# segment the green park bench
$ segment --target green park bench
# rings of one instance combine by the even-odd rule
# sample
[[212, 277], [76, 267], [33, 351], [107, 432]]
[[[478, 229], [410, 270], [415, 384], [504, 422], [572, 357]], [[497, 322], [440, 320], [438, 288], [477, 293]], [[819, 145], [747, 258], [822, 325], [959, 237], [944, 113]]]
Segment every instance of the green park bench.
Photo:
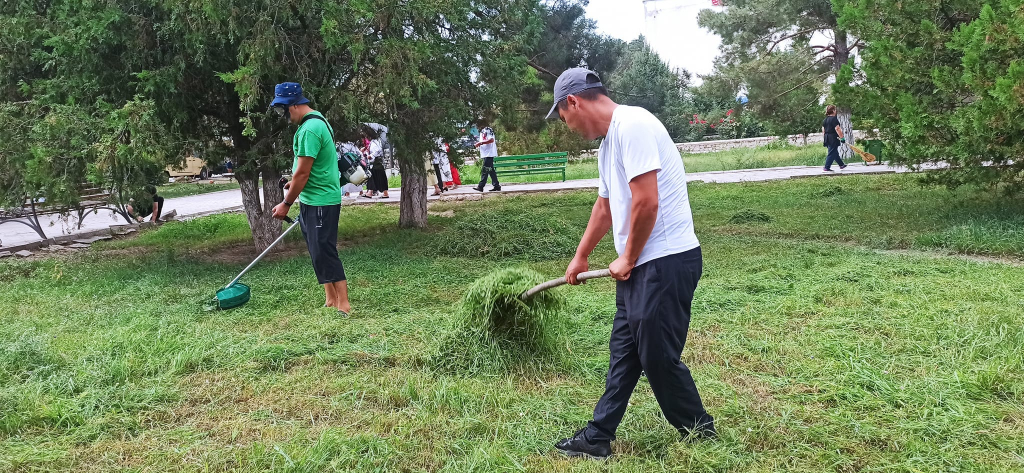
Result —
[[500, 177], [515, 175], [524, 175], [556, 173], [562, 174], [562, 181], [566, 181], [567, 152], [555, 152], [538, 154], [495, 157], [494, 162], [495, 170]]

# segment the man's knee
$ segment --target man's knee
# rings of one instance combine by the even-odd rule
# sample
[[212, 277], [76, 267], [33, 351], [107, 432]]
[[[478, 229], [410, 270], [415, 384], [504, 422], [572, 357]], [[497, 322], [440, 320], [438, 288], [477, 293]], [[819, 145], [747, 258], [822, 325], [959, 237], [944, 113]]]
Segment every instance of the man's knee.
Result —
[[674, 355], [662, 350], [645, 350], [640, 353], [640, 363], [646, 373], [657, 373], [681, 368], [688, 371], [688, 369], [680, 361], [678, 354]]

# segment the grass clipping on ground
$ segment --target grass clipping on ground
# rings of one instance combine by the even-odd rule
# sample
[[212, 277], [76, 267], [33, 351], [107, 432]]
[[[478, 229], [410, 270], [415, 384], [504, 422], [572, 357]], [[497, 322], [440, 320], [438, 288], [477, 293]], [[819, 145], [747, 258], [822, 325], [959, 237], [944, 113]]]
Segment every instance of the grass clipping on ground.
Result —
[[537, 369], [546, 370], [557, 368], [562, 360], [558, 347], [563, 335], [564, 320], [558, 315], [564, 301], [558, 293], [546, 290], [524, 301], [520, 294], [547, 279], [537, 272], [523, 268], [511, 268], [497, 271], [479, 279], [472, 284], [455, 312], [452, 324], [444, 336], [438, 337], [439, 345], [434, 351], [434, 365], [441, 369], [476, 372], [504, 372]]

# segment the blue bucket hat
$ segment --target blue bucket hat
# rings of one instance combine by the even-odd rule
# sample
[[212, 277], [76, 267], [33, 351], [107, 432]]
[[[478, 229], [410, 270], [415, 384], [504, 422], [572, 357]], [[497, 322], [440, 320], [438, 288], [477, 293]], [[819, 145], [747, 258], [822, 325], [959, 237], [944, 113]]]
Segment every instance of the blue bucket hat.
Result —
[[291, 106], [309, 103], [308, 99], [304, 97], [301, 84], [293, 82], [284, 82], [286, 83], [277, 84], [275, 88], [275, 97], [270, 106], [273, 107], [279, 105]]

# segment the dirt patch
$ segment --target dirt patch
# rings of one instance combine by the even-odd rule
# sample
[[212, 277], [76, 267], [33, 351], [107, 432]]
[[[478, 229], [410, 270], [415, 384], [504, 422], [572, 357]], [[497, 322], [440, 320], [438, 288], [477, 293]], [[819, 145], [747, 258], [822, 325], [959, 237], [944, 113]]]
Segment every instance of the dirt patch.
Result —
[[[190, 251], [186, 249], [176, 249], [175, 254], [177, 259], [194, 259], [218, 264], [233, 265], [242, 264], [250, 262], [261, 253], [250, 243], [225, 246], [215, 249], [209, 249]], [[108, 249], [100, 249], [94, 254], [102, 259], [128, 259], [148, 256], [164, 251], [163, 249], [156, 249], [149, 247], [132, 247], [128, 248]], [[308, 251], [303, 242], [285, 242], [280, 244], [269, 254], [265, 257], [263, 261], [280, 261], [303, 255]], [[52, 253], [46, 256], [53, 257]]]
[[733, 387], [737, 392], [749, 395], [756, 400], [755, 404], [763, 411], [767, 410], [774, 404], [775, 400], [772, 387], [764, 381], [754, 376], [746, 374], [733, 374], [727, 371], [723, 371], [722, 381], [729, 386]]
[[[247, 263], [255, 259], [261, 253], [250, 243], [224, 247], [213, 250], [207, 250], [187, 253], [189, 257], [193, 257], [208, 262], [229, 265]], [[303, 242], [282, 242], [274, 250], [265, 257], [263, 261], [279, 261], [289, 259], [306, 254], [307, 250]]]
[[28, 278], [32, 277], [35, 273], [35, 269], [28, 267], [10, 267], [1, 272], [0, 273], [0, 282], [13, 282], [15, 279]]
[[692, 330], [687, 335], [686, 346], [684, 350], [684, 362], [688, 365], [692, 367], [708, 364], [714, 364], [723, 361], [716, 347], [716, 336], [721, 332], [721, 328], [715, 325]]
[[169, 409], [151, 412], [142, 419], [142, 425], [148, 430], [178, 429], [183, 427], [204, 433], [222, 445], [246, 446], [259, 441], [285, 441], [293, 436], [296, 430], [302, 430], [315, 437], [329, 425], [343, 420], [332, 407], [330, 397], [335, 394], [325, 385], [311, 385], [285, 382], [271, 385], [263, 384], [256, 380], [243, 378], [227, 372], [202, 372], [188, 376], [181, 381], [180, 386], [184, 394], [181, 403]]

